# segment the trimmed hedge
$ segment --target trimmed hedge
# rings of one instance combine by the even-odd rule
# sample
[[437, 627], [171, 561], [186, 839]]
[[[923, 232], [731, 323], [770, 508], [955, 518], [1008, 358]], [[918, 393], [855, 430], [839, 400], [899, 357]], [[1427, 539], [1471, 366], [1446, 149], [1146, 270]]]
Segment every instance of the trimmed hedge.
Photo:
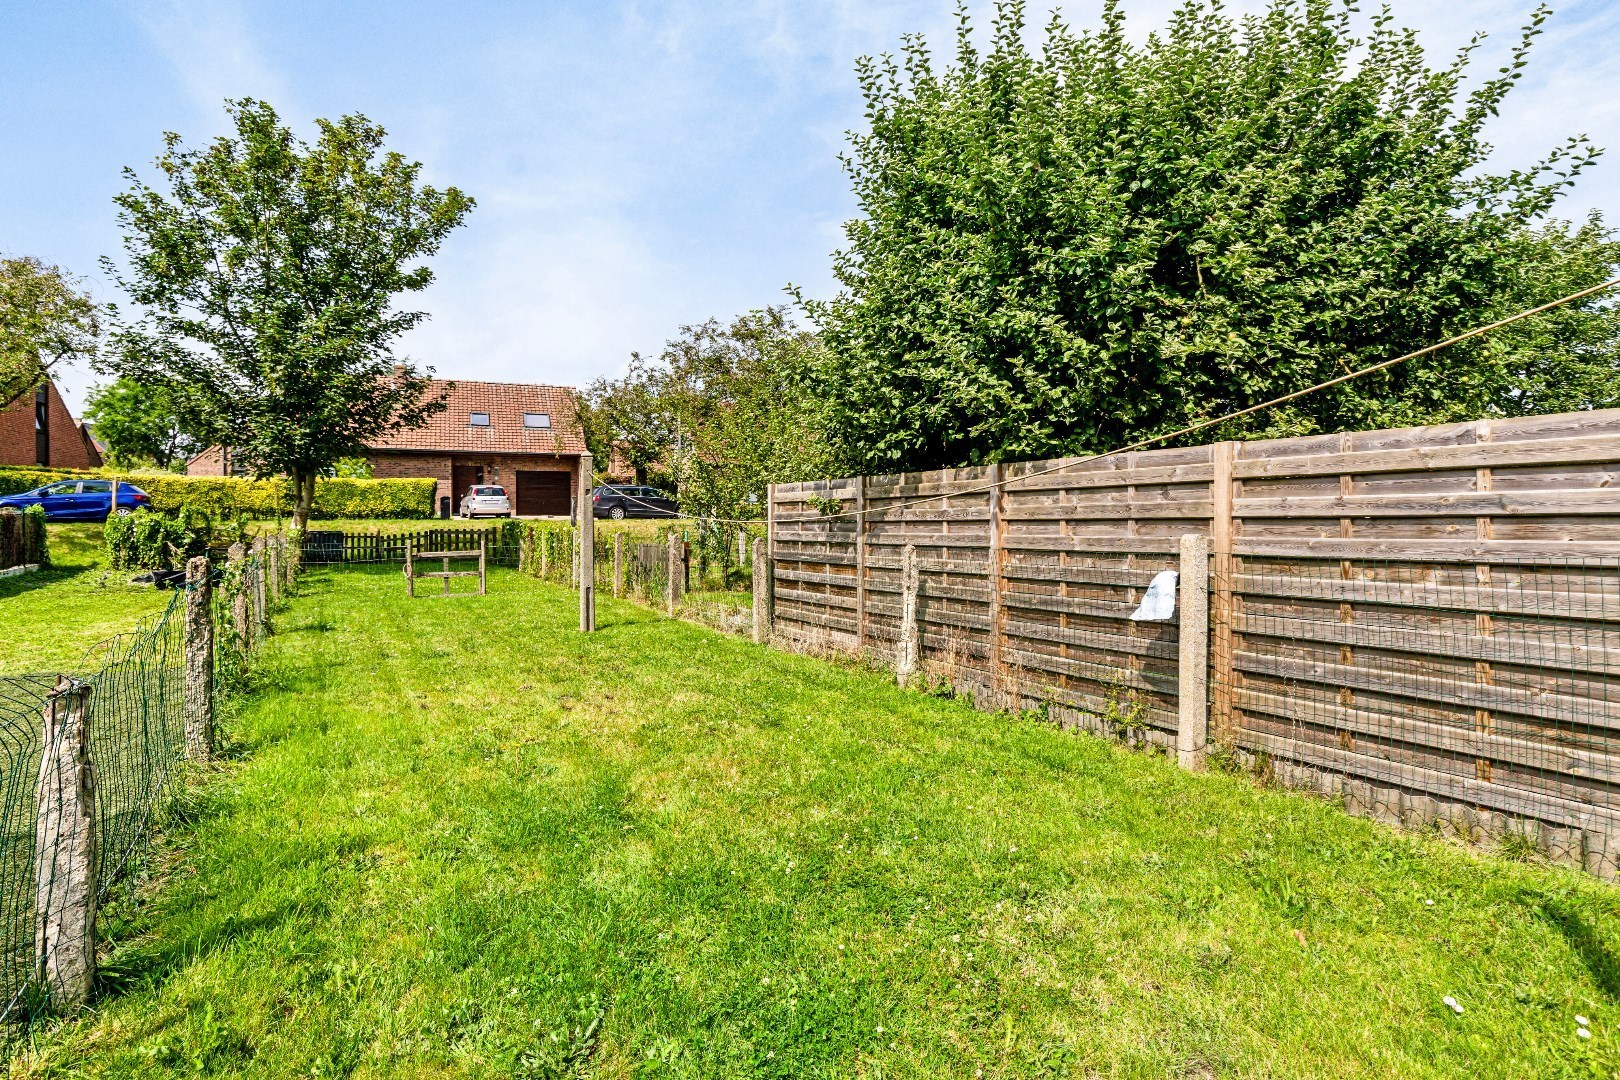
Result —
[[430, 478], [397, 479], [323, 478], [317, 480], [312, 515], [317, 518], [394, 518], [425, 519], [434, 517], [437, 480]]
[[0, 569], [32, 564], [49, 565], [47, 533], [43, 511], [35, 506], [21, 512], [10, 509], [0, 510]]
[[[56, 480], [85, 476], [114, 478], [136, 485], [152, 497], [152, 510], [172, 514], [198, 510], [215, 518], [239, 517], [269, 518], [290, 516], [293, 505], [291, 485], [283, 478], [199, 477], [154, 473], [122, 474], [112, 470], [83, 471], [19, 468], [0, 468], [0, 496], [23, 493]], [[317, 480], [312, 516], [316, 518], [399, 518], [422, 519], [434, 517], [437, 480], [429, 478], [393, 479], [322, 478]]]

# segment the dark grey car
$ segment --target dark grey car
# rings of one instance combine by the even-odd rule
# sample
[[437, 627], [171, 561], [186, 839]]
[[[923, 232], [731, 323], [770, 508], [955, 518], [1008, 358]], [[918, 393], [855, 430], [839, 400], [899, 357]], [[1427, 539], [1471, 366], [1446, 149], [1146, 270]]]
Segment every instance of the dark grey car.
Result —
[[638, 517], [667, 518], [680, 516], [678, 503], [656, 488], [639, 485], [604, 485], [594, 489], [592, 495], [593, 517], [619, 519]]

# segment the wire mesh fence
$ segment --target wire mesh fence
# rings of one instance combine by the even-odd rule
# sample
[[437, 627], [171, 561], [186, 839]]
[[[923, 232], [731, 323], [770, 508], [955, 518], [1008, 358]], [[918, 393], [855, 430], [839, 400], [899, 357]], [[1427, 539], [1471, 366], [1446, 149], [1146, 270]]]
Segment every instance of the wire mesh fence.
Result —
[[[93, 971], [95, 910], [123, 885], [135, 880], [165, 796], [177, 781], [187, 754], [188, 649], [187, 611], [194, 589], [178, 589], [162, 612], [89, 650], [72, 671], [23, 673], [0, 677], [0, 930], [0, 1021], [7, 1035], [57, 997], [80, 1000], [90, 987], [62, 985], [63, 953], [89, 953], [82, 971]], [[222, 695], [240, 687], [247, 662], [269, 632], [268, 612], [282, 585], [280, 560], [262, 542], [250, 553], [240, 550], [209, 574], [208, 638], [212, 643], [212, 693]]]
[[1212, 742], [1283, 783], [1341, 795], [1352, 811], [1417, 826], [1435, 826], [1478, 841], [1505, 837], [1612, 876], [1614, 859], [1607, 840], [1620, 829], [1620, 559], [1598, 558], [1479, 563], [1235, 558], [1213, 588], [1210, 723]]

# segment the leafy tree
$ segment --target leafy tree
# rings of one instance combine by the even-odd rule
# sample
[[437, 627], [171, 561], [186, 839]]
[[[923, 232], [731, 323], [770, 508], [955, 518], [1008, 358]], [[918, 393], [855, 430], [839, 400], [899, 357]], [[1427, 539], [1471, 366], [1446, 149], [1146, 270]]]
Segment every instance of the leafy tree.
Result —
[[817, 435], [814, 410], [802, 392], [805, 370], [812, 365], [820, 347], [814, 335], [794, 326], [783, 307], [750, 312], [725, 325], [716, 319], [683, 328], [652, 363], [633, 355], [629, 373], [620, 380], [598, 380], [584, 394], [588, 441], [602, 461], [615, 445], [637, 471], [637, 481], [644, 483], [650, 469], [661, 466], [675, 479], [684, 508], [697, 514], [746, 519], [760, 515], [767, 484], [826, 475], [829, 465], [824, 444]]
[[727, 326], [716, 320], [682, 328], [681, 336], [668, 343], [660, 359], [668, 373], [665, 395], [676, 422], [677, 438], [669, 461], [685, 510], [734, 520], [761, 517], [768, 485], [827, 475], [830, 466], [824, 444], [817, 435], [814, 412], [799, 387], [803, 372], [816, 358], [820, 345], [814, 335], [794, 326], [782, 308], [772, 308], [743, 314]]
[[636, 484], [647, 484], [649, 471], [666, 463], [675, 438], [675, 417], [665, 397], [669, 373], [655, 364], [648, 363], [638, 352], [632, 354], [628, 372], [618, 380], [599, 378], [587, 387], [580, 400], [580, 417], [587, 445], [599, 469], [607, 470], [616, 452], [633, 470]]
[[96, 435], [107, 447], [110, 461], [123, 466], [147, 463], [166, 469], [200, 449], [201, 445], [182, 429], [171, 391], [163, 385], [144, 386], [127, 377], [121, 377], [106, 385], [93, 388], [88, 398], [84, 418], [93, 425]]
[[0, 258], [0, 409], [39, 385], [58, 364], [94, 356], [100, 329], [96, 305], [80, 287], [80, 282], [60, 269], [31, 256]]
[[[975, 49], [963, 14], [953, 66], [938, 72], [922, 39], [907, 38], [902, 57], [858, 62], [870, 130], [854, 137], [846, 165], [864, 213], [846, 226], [846, 247], [834, 257], [842, 292], [828, 302], [804, 302], [827, 348], [808, 381], [845, 465], [868, 472], [1099, 451], [1265, 401], [1612, 277], [1620, 246], [1596, 213], [1577, 226], [1548, 219], [1557, 197], [1600, 152], [1583, 137], [1570, 138], [1532, 168], [1491, 173], [1483, 128], [1521, 74], [1547, 11], [1539, 8], [1502, 70], [1470, 91], [1463, 84], [1478, 38], [1445, 67], [1428, 67], [1416, 37], [1380, 12], [1358, 39], [1347, 4], [1274, 0], [1265, 12], [1236, 21], [1212, 0], [1187, 0], [1163, 31], [1136, 45], [1126, 39], [1122, 0], [1106, 0], [1099, 28], [1077, 33], [1054, 17], [1037, 52], [1026, 46], [1022, 0], [1002, 0], [987, 53]], [[1201, 439], [1296, 434], [1620, 404], [1620, 313], [1598, 297], [1496, 334], [1225, 426]]]
[[106, 268], [142, 310], [139, 320], [119, 325], [103, 369], [169, 390], [183, 428], [231, 447], [235, 458], [262, 474], [287, 474], [297, 490], [295, 523], [307, 523], [316, 476], [381, 437], [419, 424], [444, 407], [443, 397], [430, 397], [427, 375], [392, 353], [397, 338], [426, 317], [422, 312], [395, 309], [398, 295], [427, 288], [434, 275], [423, 263], [474, 206], [456, 187], [441, 190], [419, 183], [420, 165], [383, 148], [384, 130], [360, 115], [317, 121], [319, 134], [313, 145], [295, 137], [268, 104], [247, 99], [227, 103], [236, 133], [194, 150], [170, 133], [157, 164], [166, 194], [124, 170], [131, 188], [116, 198], [129, 269]]

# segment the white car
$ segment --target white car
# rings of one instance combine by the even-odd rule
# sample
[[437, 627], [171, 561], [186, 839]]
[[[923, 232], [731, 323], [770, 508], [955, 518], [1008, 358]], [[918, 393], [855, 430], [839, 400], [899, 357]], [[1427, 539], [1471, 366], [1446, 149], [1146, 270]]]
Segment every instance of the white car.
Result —
[[504, 517], [512, 517], [512, 507], [504, 487], [490, 485], [479, 485], [471, 488], [461, 501], [459, 509], [460, 518], [468, 519], [485, 516]]

